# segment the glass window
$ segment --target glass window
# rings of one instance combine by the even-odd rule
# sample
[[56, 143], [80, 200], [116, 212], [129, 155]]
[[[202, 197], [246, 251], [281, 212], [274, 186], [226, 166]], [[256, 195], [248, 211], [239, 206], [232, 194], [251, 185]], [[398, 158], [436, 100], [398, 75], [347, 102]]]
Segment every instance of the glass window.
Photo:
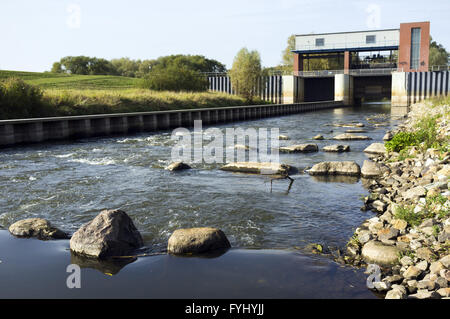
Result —
[[316, 38], [315, 42], [316, 46], [324, 46], [324, 38]]
[[374, 35], [367, 35], [366, 38], [366, 44], [375, 44], [376, 42], [376, 36]]
[[411, 59], [410, 64], [410, 68], [413, 69], [417, 70], [419, 68], [420, 58], [420, 50], [421, 32], [421, 28], [412, 28], [411, 31], [411, 53], [410, 55]]

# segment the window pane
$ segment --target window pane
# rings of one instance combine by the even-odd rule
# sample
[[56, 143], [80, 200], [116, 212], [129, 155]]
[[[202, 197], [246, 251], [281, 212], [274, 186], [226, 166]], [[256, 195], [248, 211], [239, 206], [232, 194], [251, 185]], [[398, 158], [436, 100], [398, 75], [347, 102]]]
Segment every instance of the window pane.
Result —
[[374, 44], [376, 41], [376, 36], [374, 35], [367, 35], [366, 38], [366, 44]]
[[421, 33], [421, 29], [419, 28], [412, 28], [411, 31], [411, 62], [410, 60], [411, 69], [417, 69], [419, 68], [420, 58], [420, 49]]
[[324, 38], [317, 38], [315, 42], [316, 42], [316, 46], [324, 46]]

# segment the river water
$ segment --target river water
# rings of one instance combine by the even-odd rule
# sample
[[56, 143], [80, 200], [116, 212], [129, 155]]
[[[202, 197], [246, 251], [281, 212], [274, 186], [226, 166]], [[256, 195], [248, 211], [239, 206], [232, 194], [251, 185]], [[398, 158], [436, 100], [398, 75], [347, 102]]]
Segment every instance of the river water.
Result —
[[[322, 146], [334, 144], [350, 144], [351, 152], [339, 153], [280, 154], [280, 161], [300, 169], [299, 173], [292, 175], [295, 181], [287, 195], [288, 180], [275, 180], [271, 194], [269, 178], [259, 175], [236, 174], [219, 170], [222, 164], [193, 164], [193, 169], [176, 173], [163, 170], [170, 161], [172, 147], [175, 143], [171, 138], [171, 132], [144, 133], [130, 136], [84, 139], [73, 142], [53, 143], [5, 149], [0, 152], [0, 226], [6, 228], [17, 220], [32, 217], [46, 218], [63, 230], [73, 232], [104, 209], [120, 208], [128, 213], [143, 236], [148, 252], [164, 251], [170, 234], [178, 228], [208, 226], [220, 228], [225, 232], [233, 248], [300, 250], [310, 243], [320, 243], [326, 246], [343, 247], [355, 229], [364, 220], [372, 216], [371, 212], [361, 212], [361, 197], [367, 193], [360, 180], [323, 180], [301, 173], [302, 169], [318, 162], [353, 160], [361, 165], [366, 157], [362, 151], [373, 142], [381, 141], [385, 131], [396, 122], [390, 116], [390, 104], [374, 103], [355, 108], [345, 108], [225, 124], [217, 127], [223, 130], [228, 127], [255, 128], [279, 128], [280, 134], [289, 136], [290, 140], [280, 142], [281, 146], [312, 142]], [[371, 141], [334, 141], [326, 140], [351, 128], [336, 127], [332, 124], [362, 122], [367, 133], [359, 133], [371, 137]], [[320, 133], [327, 139], [313, 142], [312, 137]], [[366, 118], [376, 116], [375, 122]]]

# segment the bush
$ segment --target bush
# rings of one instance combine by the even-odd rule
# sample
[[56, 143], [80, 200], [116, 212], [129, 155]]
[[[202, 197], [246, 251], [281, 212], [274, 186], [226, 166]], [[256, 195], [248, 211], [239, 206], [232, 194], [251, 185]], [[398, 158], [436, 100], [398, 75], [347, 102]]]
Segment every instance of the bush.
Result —
[[4, 119], [19, 118], [25, 118], [39, 116], [45, 116], [47, 113], [47, 108], [43, 100], [43, 93], [40, 88], [26, 83], [22, 80], [17, 78], [9, 78], [0, 83], [0, 118]]
[[166, 90], [169, 91], [188, 91], [197, 92], [206, 91], [208, 87], [208, 80], [197, 71], [191, 69], [184, 65], [171, 65], [167, 66], [159, 65], [152, 68], [148, 75], [142, 80], [142, 87], [153, 90], [162, 91]]
[[389, 151], [399, 152], [405, 149], [409, 146], [413, 146], [417, 144], [417, 138], [415, 133], [409, 132], [400, 132], [396, 134], [395, 134], [391, 140], [385, 143], [386, 150]]

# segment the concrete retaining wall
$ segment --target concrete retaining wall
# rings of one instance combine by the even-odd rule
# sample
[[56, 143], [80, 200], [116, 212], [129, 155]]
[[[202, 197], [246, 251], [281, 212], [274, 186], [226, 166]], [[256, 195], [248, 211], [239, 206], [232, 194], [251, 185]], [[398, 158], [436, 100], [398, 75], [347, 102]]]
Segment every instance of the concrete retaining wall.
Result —
[[83, 138], [110, 135], [123, 135], [129, 133], [146, 132], [171, 129], [179, 127], [193, 127], [193, 120], [202, 120], [204, 125], [211, 125], [228, 122], [239, 121], [291, 114], [345, 106], [342, 102], [327, 101], [323, 102], [245, 106], [196, 109], [150, 112], [94, 115], [10, 120], [0, 120], [0, 147], [10, 146], [18, 144], [35, 143], [47, 141]]

